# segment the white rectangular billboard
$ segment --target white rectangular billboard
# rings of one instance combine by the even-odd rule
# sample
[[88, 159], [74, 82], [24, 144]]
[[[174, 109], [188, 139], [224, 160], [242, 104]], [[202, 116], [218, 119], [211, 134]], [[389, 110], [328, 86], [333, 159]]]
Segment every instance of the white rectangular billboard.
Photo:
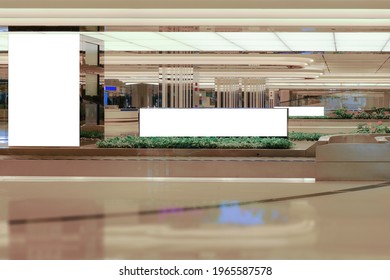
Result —
[[181, 136], [186, 137], [209, 136], [221, 136], [219, 137], [240, 136], [287, 137], [288, 129], [288, 120], [287, 109], [241, 108], [204, 108], [194, 109], [172, 108], [146, 109], [140, 109], [140, 137], [168, 137]]
[[80, 114], [79, 106], [80, 102], [79, 94], [80, 90], [79, 76], [80, 72], [80, 38], [78, 34], [50, 34], [28, 33], [9, 33], [9, 146], [79, 146]]
[[274, 108], [288, 108], [289, 112], [289, 116], [292, 117], [304, 116], [308, 117], [313, 116], [324, 116], [325, 111], [324, 108], [325, 107], [315, 106], [293, 106], [289, 107], [279, 106]]

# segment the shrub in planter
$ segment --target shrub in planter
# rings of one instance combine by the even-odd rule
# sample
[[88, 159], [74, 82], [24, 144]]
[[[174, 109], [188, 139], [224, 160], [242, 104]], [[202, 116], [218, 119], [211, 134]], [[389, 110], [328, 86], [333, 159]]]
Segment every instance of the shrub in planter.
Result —
[[288, 118], [290, 119], [329, 119], [334, 118], [334, 115], [332, 118], [331, 114], [330, 116], [294, 116]]
[[390, 133], [390, 128], [386, 126], [380, 121], [379, 122], [375, 124], [369, 123], [358, 124], [358, 126], [356, 132], [359, 133]]
[[288, 136], [289, 140], [294, 141], [318, 141], [320, 137], [325, 135], [327, 134], [316, 133], [312, 133], [294, 132], [290, 132]]
[[344, 108], [340, 108], [340, 109], [335, 110], [333, 113], [335, 117], [335, 118], [344, 119], [352, 119], [354, 115], [353, 113], [348, 111]]
[[99, 141], [96, 145], [100, 148], [164, 148], [187, 149], [263, 149], [287, 149], [292, 147], [292, 142], [284, 138], [272, 138], [250, 137], [140, 137], [128, 136], [126, 137], [117, 137]]
[[104, 138], [104, 134], [102, 132], [96, 131], [80, 131], [80, 137], [83, 138], [87, 138], [96, 139], [96, 138], [100, 139]]
[[364, 111], [361, 111], [356, 113], [353, 116], [354, 119], [370, 119], [371, 117], [372, 116], [368, 113]]
[[383, 119], [385, 115], [385, 109], [383, 108], [377, 108], [373, 107], [372, 110], [372, 112], [370, 114], [372, 119]]

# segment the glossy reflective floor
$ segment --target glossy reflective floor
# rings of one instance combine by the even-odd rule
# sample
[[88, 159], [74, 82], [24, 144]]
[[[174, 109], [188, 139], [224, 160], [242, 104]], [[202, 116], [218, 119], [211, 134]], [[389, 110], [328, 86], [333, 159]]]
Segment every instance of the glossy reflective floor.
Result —
[[314, 182], [310, 179], [300, 180], [275, 179], [269, 182], [263, 179], [236, 179], [138, 178], [22, 177], [0, 177], [0, 259], [390, 259], [390, 182]]

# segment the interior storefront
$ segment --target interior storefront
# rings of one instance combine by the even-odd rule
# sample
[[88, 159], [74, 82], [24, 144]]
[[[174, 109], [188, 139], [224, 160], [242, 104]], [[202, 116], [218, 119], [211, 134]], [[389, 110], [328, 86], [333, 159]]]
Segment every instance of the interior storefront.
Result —
[[[1, 0], [0, 8], [0, 260], [19, 260], [14, 267], [7, 261], [0, 268], [2, 278], [24, 277], [43, 279], [68, 272], [74, 276], [85, 275], [76, 268], [59, 269], [45, 262], [29, 263], [20, 270], [20, 260], [114, 260], [110, 269], [99, 261], [99, 268], [82, 265], [90, 279], [93, 271], [104, 278], [106, 274], [117, 275], [123, 269], [150, 263], [150, 267], [164, 266], [160, 259], [179, 266], [182, 260], [202, 269], [202, 264], [190, 260], [207, 260], [209, 272], [218, 269], [221, 275], [233, 276], [261, 264], [273, 269], [273, 276], [287, 278], [297, 274], [303, 279], [312, 271], [310, 278], [343, 273], [348, 276], [386, 278], [386, 262], [381, 262], [382, 270], [371, 261], [364, 266], [352, 260], [390, 260], [390, 206], [388, 199], [390, 192], [390, 0], [352, 0], [330, 1], [308, 0], [225, 0], [221, 1], [199, 0], [125, 0], [95, 1]], [[299, 267], [293, 264], [291, 271], [273, 262], [279, 260], [317, 260], [331, 260], [321, 272], [317, 265]], [[171, 129], [197, 135], [141, 135], [142, 113], [149, 112], [148, 126], [165, 132]], [[232, 128], [261, 131], [276, 128], [282, 132], [278, 135], [215, 135], [222, 126], [231, 134]], [[310, 109], [322, 111], [316, 116], [289, 115], [294, 110]], [[168, 114], [174, 111], [195, 113], [191, 123], [187, 119]], [[279, 111], [284, 115], [250, 115], [251, 112]], [[196, 138], [205, 127], [213, 134]], [[237, 111], [249, 114], [238, 118]], [[348, 260], [335, 264], [333, 260]]]

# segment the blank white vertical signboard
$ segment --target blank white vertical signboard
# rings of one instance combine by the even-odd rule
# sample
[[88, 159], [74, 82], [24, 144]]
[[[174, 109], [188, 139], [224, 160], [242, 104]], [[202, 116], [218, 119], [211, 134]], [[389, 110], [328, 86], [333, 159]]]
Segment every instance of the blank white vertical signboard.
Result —
[[65, 34], [9, 33], [9, 146], [79, 146], [79, 104], [80, 44], [79, 34]]

